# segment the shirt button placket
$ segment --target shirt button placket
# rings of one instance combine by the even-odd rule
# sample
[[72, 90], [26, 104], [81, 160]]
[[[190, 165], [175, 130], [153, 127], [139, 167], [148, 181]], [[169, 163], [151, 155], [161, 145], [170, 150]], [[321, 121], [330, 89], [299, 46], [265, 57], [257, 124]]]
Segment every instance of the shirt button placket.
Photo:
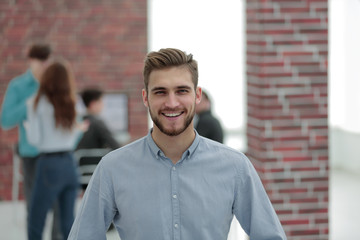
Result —
[[177, 169], [174, 165], [171, 169], [171, 191], [172, 209], [173, 229], [173, 240], [180, 240], [180, 210], [179, 206], [178, 189], [178, 171]]

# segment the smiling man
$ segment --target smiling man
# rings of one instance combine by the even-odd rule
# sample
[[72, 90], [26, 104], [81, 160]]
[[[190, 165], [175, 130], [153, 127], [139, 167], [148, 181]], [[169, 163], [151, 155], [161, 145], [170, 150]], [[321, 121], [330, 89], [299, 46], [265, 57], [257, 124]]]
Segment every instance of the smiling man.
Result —
[[286, 239], [285, 234], [255, 170], [244, 154], [223, 145], [200, 136], [194, 129], [193, 122], [195, 107], [201, 100], [201, 89], [198, 85], [198, 70], [197, 63], [191, 55], [177, 49], [162, 49], [147, 55], [143, 74], [145, 87], [142, 91], [143, 103], [149, 110], [154, 126], [146, 136], [106, 155], [99, 164], [89, 184], [84, 196], [81, 209], [77, 216], [68, 239], [106, 239], [106, 231], [111, 223], [113, 222], [122, 240], [192, 240], [226, 240], [234, 214], [251, 240], [269, 240]]

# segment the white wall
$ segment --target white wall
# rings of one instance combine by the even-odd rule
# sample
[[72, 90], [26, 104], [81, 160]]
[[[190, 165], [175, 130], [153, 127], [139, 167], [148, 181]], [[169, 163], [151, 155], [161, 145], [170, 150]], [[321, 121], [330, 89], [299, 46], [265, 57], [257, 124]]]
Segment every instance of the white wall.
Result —
[[360, 29], [359, 25], [360, 21], [360, 0], [329, 0], [329, 44], [330, 48], [329, 55], [330, 99], [329, 105], [330, 109], [330, 125], [344, 129], [351, 132], [360, 132], [360, 76], [359, 72], [360, 68]]
[[332, 168], [341, 169], [348, 171], [353, 173], [360, 174], [360, 134], [356, 132], [351, 132], [343, 129], [337, 128], [331, 128], [330, 135], [330, 149], [329, 153], [331, 157], [330, 162]]
[[360, 0], [329, 0], [329, 99], [330, 150], [331, 167], [341, 168], [346, 170], [360, 172], [360, 141], [360, 63], [359, 59], [360, 55]]
[[245, 72], [244, 68], [245, 64], [244, 41], [245, 34], [244, 29], [245, 6], [243, 0], [229, 0], [223, 1], [215, 0], [149, 0], [149, 50], [159, 50], [160, 48], [173, 47], [180, 49], [193, 54], [199, 65], [199, 86], [207, 89], [213, 100], [213, 112], [220, 120], [226, 132], [225, 144], [238, 149], [244, 149], [245, 145], [244, 136], [244, 132], [246, 117], [246, 94], [244, 89], [245, 83], [244, 77]]

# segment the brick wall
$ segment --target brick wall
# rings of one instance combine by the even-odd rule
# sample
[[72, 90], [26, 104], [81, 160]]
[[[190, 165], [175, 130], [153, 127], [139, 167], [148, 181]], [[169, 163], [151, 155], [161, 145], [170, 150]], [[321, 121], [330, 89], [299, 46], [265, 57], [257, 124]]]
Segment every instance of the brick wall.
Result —
[[328, 69], [328, 5], [327, 0], [247, 0], [246, 12], [247, 30], [246, 45], [247, 67], [248, 119], [247, 129], [248, 147], [248, 155], [257, 169], [289, 239], [293, 240], [302, 239], [328, 239], [329, 232], [328, 215], [328, 115]]
[[[90, 0], [40, 0], [28, 1], [22, 0], [20, 1], [0, 1], [0, 8], [0, 94], [1, 104], [7, 85], [12, 78], [24, 72], [27, 67], [25, 52], [28, 44], [35, 40], [46, 40], [51, 43], [57, 56], [63, 56], [71, 62], [76, 76], [77, 89], [81, 90], [85, 86], [97, 84], [107, 91], [124, 91], [129, 97], [129, 123], [128, 127], [131, 138], [135, 139], [146, 134], [148, 128], [145, 108], [142, 103], [141, 96], [141, 90], [143, 86], [142, 74], [143, 60], [147, 50], [147, 0], [108, 0], [104, 1]], [[6, 131], [0, 129], [0, 200], [11, 200], [12, 170], [12, 148], [17, 139], [17, 129]]]

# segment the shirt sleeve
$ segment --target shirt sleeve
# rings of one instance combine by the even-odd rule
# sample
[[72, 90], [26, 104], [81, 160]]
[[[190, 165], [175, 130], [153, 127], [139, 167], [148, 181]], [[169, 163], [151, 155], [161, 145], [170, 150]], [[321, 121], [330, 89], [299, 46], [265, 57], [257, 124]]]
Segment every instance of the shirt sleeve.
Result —
[[259, 177], [250, 161], [244, 156], [242, 160], [244, 161], [244, 166], [238, 169], [238, 175], [236, 181], [237, 186], [235, 194], [235, 200], [233, 208], [236, 217], [244, 230], [252, 240], [285, 240], [286, 237], [280, 222], [263, 186]]
[[94, 172], [85, 192], [80, 210], [77, 214], [75, 220], [67, 240], [86, 240], [90, 239], [105, 240], [107, 230], [111, 223], [117, 211], [115, 206], [114, 195], [112, 185], [111, 176], [102, 165], [103, 159], [99, 164]]
[[27, 118], [24, 124], [26, 131], [27, 138], [30, 144], [37, 147], [41, 145], [41, 127], [42, 123], [41, 122], [41, 118], [39, 112], [39, 106], [38, 104], [37, 109], [34, 109], [34, 98], [30, 98], [26, 103], [27, 111]]
[[13, 81], [9, 84], [3, 101], [1, 113], [1, 126], [5, 129], [9, 129], [13, 127], [14, 127], [26, 119], [26, 107], [25, 102], [21, 101], [19, 94], [17, 91]]

